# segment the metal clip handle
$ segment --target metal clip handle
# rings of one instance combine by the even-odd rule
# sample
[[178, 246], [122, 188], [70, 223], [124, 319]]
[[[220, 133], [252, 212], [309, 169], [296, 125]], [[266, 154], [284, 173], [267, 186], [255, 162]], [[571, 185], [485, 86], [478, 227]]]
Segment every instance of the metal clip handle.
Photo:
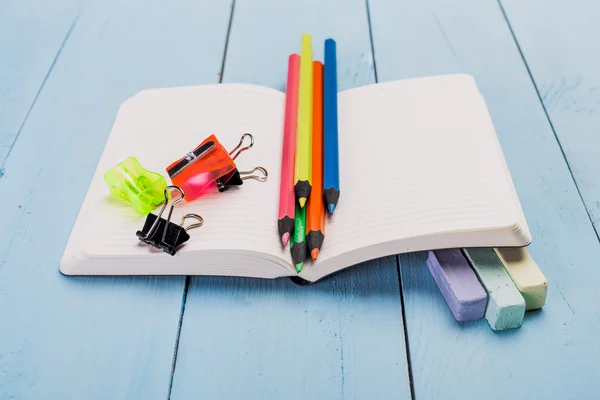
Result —
[[[258, 166], [249, 171], [241, 171], [239, 172], [241, 180], [253, 179], [261, 182], [265, 182], [266, 181], [268, 177], [268, 173], [266, 169], [260, 166]], [[262, 175], [256, 174], [252, 174], [257, 171], [261, 171]]]
[[198, 220], [200, 222], [193, 224], [189, 225], [183, 229], [186, 231], [188, 231], [195, 228], [200, 227], [203, 225], [204, 221], [202, 217], [196, 214], [190, 213], [192, 214], [187, 214], [183, 216], [181, 220], [180, 225], [182, 228], [186, 219], [191, 218]]
[[[232, 155], [232, 160], [234, 160], [243, 152], [249, 149], [253, 146], [254, 142], [253, 136], [249, 133], [244, 133], [241, 137], [239, 144], [232, 150], [229, 153], [230, 157], [234, 152], [238, 151], [237, 152], [233, 157]], [[250, 137], [250, 144], [244, 147], [241, 147], [246, 137]]]
[[183, 200], [185, 195], [182, 189], [176, 186], [167, 186], [164, 191], [165, 201], [156, 219], [153, 224], [144, 238], [147, 239], [153, 236], [160, 222], [161, 217], [169, 201], [169, 190], [171, 189], [176, 190], [180, 192], [181, 196], [173, 202], [170, 208], [168, 216], [167, 222], [163, 231], [162, 240], [163, 241], [165, 240], [168, 227], [174, 207], [177, 204]]

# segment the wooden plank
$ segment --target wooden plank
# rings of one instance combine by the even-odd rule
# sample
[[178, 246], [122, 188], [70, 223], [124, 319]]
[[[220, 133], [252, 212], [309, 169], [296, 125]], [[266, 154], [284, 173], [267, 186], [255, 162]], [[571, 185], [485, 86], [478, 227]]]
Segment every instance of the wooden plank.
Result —
[[[270, 398], [277, 399], [410, 398], [396, 260], [392, 257], [351, 269], [311, 286], [297, 287], [288, 280], [268, 281], [248, 279], [204, 278], [192, 279], [188, 294], [174, 379], [172, 398]], [[301, 33], [308, 32], [313, 35], [313, 58], [323, 61], [324, 41], [329, 35], [337, 40], [339, 90], [374, 82], [373, 66], [365, 4], [362, 0], [324, 2], [319, 0], [288, 2], [280, 7], [272, 0], [237, 0], [223, 81], [254, 83], [284, 90], [288, 54], [299, 51]]]
[[598, 176], [600, 169], [600, 158], [597, 153], [600, 148], [600, 136], [597, 131], [600, 124], [600, 60], [598, 56], [598, 40], [600, 33], [600, 2], [592, 0], [574, 0], [569, 2], [554, 0], [549, 1], [535, 0], [526, 2], [509, 0], [502, 2], [509, 21], [523, 51], [541, 97], [597, 232], [600, 231], [600, 180]]
[[410, 399], [398, 287], [396, 258], [392, 257], [356, 267], [313, 286], [297, 286], [287, 279], [274, 281], [247, 279], [204, 278], [192, 279], [188, 294], [173, 385], [172, 399], [191, 398], [270, 398], [300, 399], [385, 398], [393, 394], [393, 398]]
[[432, 0], [414, 2], [388, 0], [370, 0], [370, 6], [377, 71], [381, 81], [444, 73], [465, 72], [474, 75], [489, 107], [533, 236], [529, 251], [548, 279], [548, 299], [542, 311], [528, 312], [520, 329], [494, 333], [484, 320], [467, 324], [456, 323], [426, 268], [422, 253], [400, 257], [406, 319], [416, 398], [436, 398], [453, 399], [479, 397], [506, 398], [595, 398], [600, 387], [595, 375], [600, 349], [596, 344], [600, 324], [596, 303], [591, 301], [600, 273], [595, 260], [600, 259], [600, 246], [519, 53], [497, 3], [492, 0], [446, 1]]
[[230, 12], [227, 2], [198, 1], [134, 0], [126, 2], [99, 0], [89, 5], [79, 19], [29, 117], [6, 163], [5, 175], [0, 182], [3, 213], [0, 248], [0, 398], [122, 399], [166, 399], [168, 392], [185, 278], [69, 278], [59, 274], [58, 263], [118, 108], [123, 101], [144, 88], [218, 82]]
[[52, 67], [67, 37], [75, 23], [82, 8], [87, 0], [65, 0], [58, 2], [41, 2], [33, 0], [6, 0], [2, 2], [0, 17], [0, 168], [2, 167], [18, 133], [49, 71]]

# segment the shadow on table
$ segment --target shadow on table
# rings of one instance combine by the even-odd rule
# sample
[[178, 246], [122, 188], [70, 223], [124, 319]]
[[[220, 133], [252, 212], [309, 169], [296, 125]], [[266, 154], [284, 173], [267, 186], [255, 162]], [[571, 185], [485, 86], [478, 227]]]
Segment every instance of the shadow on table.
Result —
[[351, 267], [328, 276], [314, 283], [303, 285], [295, 283], [289, 278], [267, 279], [236, 277], [192, 276], [190, 287], [197, 289], [206, 289], [230, 292], [243, 291], [247, 293], [255, 291], [267, 291], [273, 294], [277, 293], [293, 296], [309, 293], [335, 297], [342, 295], [350, 295], [354, 297], [365, 296], [390, 296], [399, 299], [399, 286], [396, 257], [392, 256], [364, 263]]

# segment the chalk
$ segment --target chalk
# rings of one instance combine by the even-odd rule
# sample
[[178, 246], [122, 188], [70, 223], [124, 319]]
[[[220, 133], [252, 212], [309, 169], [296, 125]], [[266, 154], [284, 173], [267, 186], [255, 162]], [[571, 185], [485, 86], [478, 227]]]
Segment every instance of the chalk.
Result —
[[517, 328], [521, 326], [523, 319], [526, 305], [523, 297], [511, 279], [494, 250], [490, 248], [463, 249], [465, 255], [486, 291], [488, 295], [488, 302], [485, 314], [486, 319], [493, 330], [503, 330]]
[[443, 250], [429, 251], [428, 257], [426, 263], [433, 277], [452, 313], [457, 321], [471, 321], [479, 319], [483, 317], [486, 309], [487, 297], [486, 293], [460, 249]]
[[526, 310], [532, 310], [542, 308], [545, 302], [547, 294], [547, 282], [546, 278], [538, 267], [525, 248], [496, 248], [494, 249], [517, 288], [523, 296], [526, 304]]

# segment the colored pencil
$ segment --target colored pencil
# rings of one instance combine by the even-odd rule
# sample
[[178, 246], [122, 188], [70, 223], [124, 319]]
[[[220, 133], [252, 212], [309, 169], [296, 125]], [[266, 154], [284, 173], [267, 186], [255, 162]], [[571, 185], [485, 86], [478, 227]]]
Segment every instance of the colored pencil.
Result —
[[293, 231], [294, 227], [295, 204], [294, 181], [295, 150], [296, 146], [297, 119], [298, 107], [298, 95], [300, 56], [297, 54], [290, 54], [288, 61], [288, 73], [286, 91], [286, 98], [284, 131], [281, 172], [279, 205], [278, 226], [279, 233], [283, 246], [286, 246]]
[[337, 73], [336, 50], [336, 42], [332, 39], [325, 40], [324, 87], [324, 186], [323, 195], [326, 206], [330, 214], [333, 214], [338, 202], [340, 194], [339, 176], [338, 129], [337, 90]]
[[[312, 135], [312, 190], [314, 194], [322, 193], [323, 189], [323, 64], [318, 61], [313, 61], [313, 114]], [[312, 259], [316, 260], [320, 251], [324, 238], [324, 226], [325, 214], [323, 196], [313, 195], [308, 198], [306, 223], [307, 237], [307, 246]]]
[[312, 74], [312, 57], [311, 36], [308, 34], [303, 34], [301, 44], [300, 79], [298, 125], [296, 155], [295, 162], [295, 178], [294, 185], [295, 195], [301, 208], [303, 208], [311, 192], [311, 138], [312, 120], [311, 116], [312, 112], [312, 87], [313, 83]]
[[294, 231], [291, 238], [291, 253], [293, 262], [298, 273], [301, 272], [307, 254], [306, 233], [306, 208], [302, 208], [296, 203], [295, 220], [295, 224]]

